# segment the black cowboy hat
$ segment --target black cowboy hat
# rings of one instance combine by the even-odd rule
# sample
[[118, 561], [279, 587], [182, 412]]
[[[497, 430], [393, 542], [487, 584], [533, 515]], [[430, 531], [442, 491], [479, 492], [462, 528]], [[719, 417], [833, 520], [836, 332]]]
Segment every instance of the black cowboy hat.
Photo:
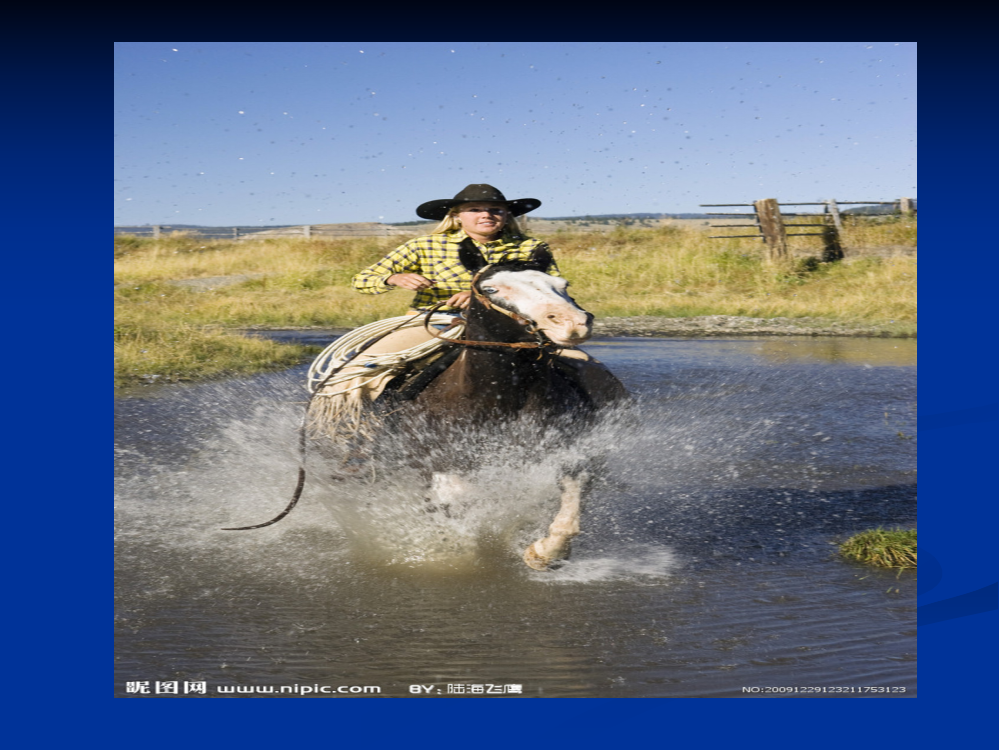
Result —
[[416, 210], [417, 215], [424, 219], [440, 220], [444, 219], [450, 209], [463, 203], [478, 202], [497, 202], [506, 204], [513, 216], [519, 216], [535, 209], [541, 205], [541, 201], [533, 198], [527, 198], [509, 201], [499, 190], [489, 184], [470, 184], [451, 199], [434, 200], [420, 205]]

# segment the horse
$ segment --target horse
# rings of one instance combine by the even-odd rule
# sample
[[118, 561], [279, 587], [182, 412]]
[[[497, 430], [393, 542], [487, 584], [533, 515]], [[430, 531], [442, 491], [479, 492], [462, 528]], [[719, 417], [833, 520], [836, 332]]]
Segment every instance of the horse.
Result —
[[[545, 273], [554, 261], [543, 245], [528, 260], [488, 264], [469, 242], [461, 250], [462, 263], [473, 275], [470, 303], [463, 316], [461, 338], [447, 338], [443, 345], [450, 353], [441, 357], [433, 380], [403, 398], [390, 386], [380, 398], [379, 409], [392, 415], [391, 431], [408, 433], [413, 455], [419, 455], [429, 482], [429, 510], [460, 508], [467, 487], [463, 477], [481, 458], [475, 437], [503, 435], [513, 425], [534, 427], [537, 440], [551, 440], [553, 433], [564, 445], [582, 436], [594, 423], [600, 411], [631, 399], [625, 387], [602, 365], [576, 349], [592, 336], [593, 315], [579, 307], [567, 291], [567, 280]], [[580, 514], [584, 496], [594, 479], [594, 470], [583, 462], [562, 468], [560, 479], [560, 506], [545, 536], [528, 545], [521, 558], [533, 570], [546, 571], [568, 557], [571, 540], [580, 533]], [[304, 482], [304, 469], [300, 469], [298, 495]], [[438, 339], [444, 337], [426, 326], [427, 332]], [[517, 429], [517, 439], [525, 439], [524, 429]]]
[[[465, 314], [464, 337], [451, 345], [463, 347], [459, 357], [416, 398], [413, 411], [430, 430], [450, 441], [446, 449], [435, 451], [431, 489], [437, 504], [446, 508], [459, 501], [464, 486], [456, 470], [474, 463], [465, 436], [475, 432], [493, 433], [525, 418], [550, 434], [553, 428], [566, 440], [573, 440], [590, 427], [600, 408], [628, 397], [623, 386], [595, 361], [573, 360], [558, 356], [561, 349], [574, 349], [592, 336], [593, 315], [580, 308], [566, 292], [567, 281], [545, 273], [552, 259], [545, 248], [528, 260], [487, 266], [481, 258], [463, 256], [463, 262], [474, 275], [470, 304]], [[578, 534], [581, 503], [594, 474], [585, 466], [567, 467], [561, 478], [561, 505], [545, 536], [528, 546], [522, 557], [532, 569], [544, 570], [568, 555], [570, 540]], [[578, 375], [580, 367], [601, 368], [598, 387], [587, 387]]]

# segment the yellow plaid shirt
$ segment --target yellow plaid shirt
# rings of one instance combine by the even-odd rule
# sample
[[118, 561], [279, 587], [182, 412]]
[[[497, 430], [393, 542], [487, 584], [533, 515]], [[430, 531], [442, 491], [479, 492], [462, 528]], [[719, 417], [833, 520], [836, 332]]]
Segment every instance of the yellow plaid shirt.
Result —
[[[468, 236], [462, 229], [448, 234], [437, 234], [416, 238], [405, 243], [374, 264], [353, 276], [351, 284], [354, 289], [364, 294], [379, 294], [398, 288], [385, 283], [391, 275], [401, 273], [417, 273], [434, 282], [434, 287], [418, 291], [411, 304], [413, 309], [426, 309], [439, 302], [445, 301], [455, 294], [470, 289], [472, 274], [461, 264], [459, 253], [460, 243]], [[545, 243], [537, 239], [506, 235], [499, 239], [485, 243], [474, 242], [489, 264], [507, 261], [528, 260], [534, 250]], [[554, 261], [548, 270], [551, 275], [560, 276]]]

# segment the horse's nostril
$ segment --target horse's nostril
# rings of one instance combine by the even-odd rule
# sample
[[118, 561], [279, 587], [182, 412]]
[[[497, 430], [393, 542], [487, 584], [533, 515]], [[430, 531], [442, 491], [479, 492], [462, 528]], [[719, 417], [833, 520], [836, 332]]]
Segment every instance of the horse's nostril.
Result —
[[557, 319], [557, 316], [553, 314], [550, 314], [546, 317], [550, 320], [554, 320], [553, 321]]

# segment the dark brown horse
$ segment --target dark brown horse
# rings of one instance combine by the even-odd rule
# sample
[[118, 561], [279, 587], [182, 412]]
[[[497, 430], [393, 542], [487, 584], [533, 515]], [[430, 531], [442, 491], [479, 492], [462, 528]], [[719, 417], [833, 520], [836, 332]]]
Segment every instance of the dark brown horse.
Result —
[[[591, 337], [593, 318], [566, 293], [567, 281], [545, 273], [552, 260], [546, 249], [529, 261], [487, 265], [473, 253], [463, 254], [463, 262], [474, 274], [471, 303], [465, 314], [464, 336], [450, 346], [462, 347], [457, 359], [414, 399], [413, 411], [403, 417], [432, 436], [437, 446], [430, 461], [432, 501], [444, 509], [459, 504], [465, 488], [460, 474], [476, 465], [474, 434], [494, 435], [514, 422], [531, 424], [550, 438], [553, 432], [569, 442], [587, 429], [600, 408], [628, 398], [626, 388], [600, 364], [574, 349]], [[561, 505], [547, 536], [528, 546], [523, 559], [532, 568], [542, 570], [568, 553], [570, 539], [579, 533], [580, 505], [592, 475], [586, 466], [566, 467], [561, 479]], [[524, 439], [524, 430], [518, 430], [518, 439]]]
[[[605, 367], [575, 348], [591, 337], [593, 316], [580, 308], [566, 292], [567, 281], [545, 273], [553, 261], [546, 248], [536, 252], [530, 260], [487, 265], [471, 242], [462, 246], [462, 262], [473, 273], [472, 298], [464, 316], [465, 327], [459, 339], [448, 339], [447, 352], [415, 378], [394, 380], [373, 406], [388, 418], [375, 420], [409, 446], [407, 461], [417, 463], [430, 475], [430, 509], [460, 509], [468, 487], [462, 477], [475, 469], [482, 459], [482, 438], [529, 440], [540, 451], [551, 448], [553, 439], [562, 446], [583, 435], [600, 409], [631, 398], [625, 388]], [[564, 466], [561, 477], [561, 505], [545, 537], [534, 542], [524, 551], [524, 562], [541, 571], [568, 554], [570, 540], [579, 533], [579, 517], [583, 496], [593, 477], [589, 465]], [[305, 483], [304, 455], [306, 440], [303, 423], [302, 442], [303, 462], [295, 495], [285, 511], [267, 523], [232, 530], [259, 528], [280, 520], [294, 507]], [[367, 347], [374, 350], [374, 339], [352, 354], [351, 362]], [[388, 338], [378, 344], [395, 352]], [[438, 335], [424, 325], [428, 339]]]

